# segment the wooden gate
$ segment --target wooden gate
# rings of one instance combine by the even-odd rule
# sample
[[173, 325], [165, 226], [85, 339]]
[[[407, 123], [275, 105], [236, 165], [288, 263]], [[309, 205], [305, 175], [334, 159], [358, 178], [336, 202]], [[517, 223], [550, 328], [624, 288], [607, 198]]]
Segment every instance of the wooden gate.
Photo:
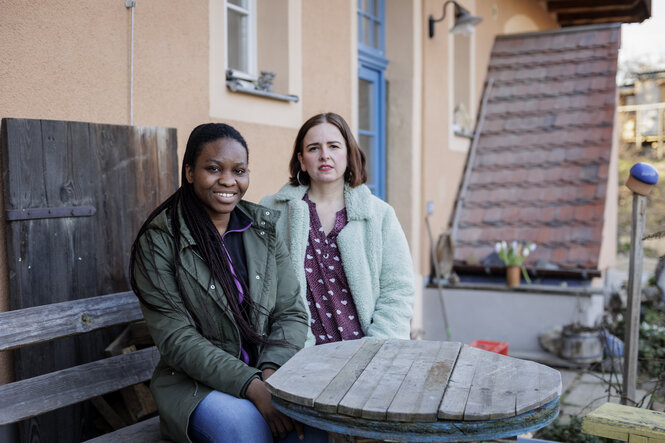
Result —
[[[3, 194], [5, 210], [10, 309], [17, 309], [129, 290], [128, 269], [130, 247], [140, 225], [154, 207], [174, 192], [178, 185], [176, 135], [174, 128], [138, 127], [44, 120], [2, 119]], [[15, 376], [18, 380], [101, 358], [113, 331], [97, 333], [41, 345], [14, 353]], [[81, 404], [22, 422], [19, 431], [21, 441], [38, 442], [80, 441], [95, 433], [89, 404]]]

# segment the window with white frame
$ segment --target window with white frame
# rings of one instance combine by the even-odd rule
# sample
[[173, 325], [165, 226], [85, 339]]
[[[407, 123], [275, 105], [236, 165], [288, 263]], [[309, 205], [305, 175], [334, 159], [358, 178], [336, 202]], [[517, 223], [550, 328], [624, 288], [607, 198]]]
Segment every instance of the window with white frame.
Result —
[[464, 136], [468, 137], [473, 133], [475, 120], [473, 115], [472, 66], [473, 61], [471, 57], [472, 48], [470, 35], [460, 34], [452, 34], [454, 50], [454, 58], [453, 79], [454, 83], [453, 96], [454, 103], [453, 122], [453, 128], [456, 135]]
[[251, 78], [255, 78], [257, 73], [256, 64], [256, 0], [226, 0], [226, 44], [227, 48], [226, 55], [226, 68], [233, 70], [235, 75], [244, 74]]
[[209, 94], [210, 115], [212, 118], [298, 128], [302, 123], [302, 103], [298, 96], [302, 93], [301, 12], [301, 0], [209, 0]]

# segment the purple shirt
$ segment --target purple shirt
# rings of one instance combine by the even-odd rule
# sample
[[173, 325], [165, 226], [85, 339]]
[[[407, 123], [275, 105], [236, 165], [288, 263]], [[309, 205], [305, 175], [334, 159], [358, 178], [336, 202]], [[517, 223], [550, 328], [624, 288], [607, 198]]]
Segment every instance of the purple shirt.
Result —
[[316, 340], [316, 344], [356, 339], [364, 337], [358, 318], [355, 306], [342, 265], [341, 257], [338, 251], [336, 243], [337, 236], [347, 223], [346, 209], [344, 208], [337, 212], [334, 226], [326, 237], [314, 204], [305, 193], [303, 200], [308, 204], [310, 217], [309, 238], [306, 249], [304, 264], [307, 283], [307, 301], [311, 316], [310, 325]]
[[[244, 252], [244, 243], [242, 239], [242, 233], [250, 228], [253, 223], [251, 219], [235, 208], [231, 213], [226, 232], [222, 236], [222, 242], [221, 246], [227, 257], [231, 273], [238, 293], [238, 300], [241, 313], [249, 323], [247, 309], [247, 304], [243, 287], [248, 287], [248, 282], [246, 266], [246, 260]], [[256, 360], [256, 353], [254, 347], [250, 344], [246, 342], [245, 338], [241, 336], [241, 360], [248, 365], [253, 366]]]

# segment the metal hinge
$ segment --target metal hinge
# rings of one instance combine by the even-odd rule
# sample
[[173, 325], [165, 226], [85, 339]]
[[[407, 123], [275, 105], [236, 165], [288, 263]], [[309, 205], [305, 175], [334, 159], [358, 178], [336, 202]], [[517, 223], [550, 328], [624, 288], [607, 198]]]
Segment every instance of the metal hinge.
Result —
[[49, 208], [38, 208], [20, 209], [6, 210], [6, 217], [7, 221], [11, 221], [35, 219], [71, 217], [85, 217], [94, 215], [96, 212], [95, 206], [85, 205], [84, 206]]

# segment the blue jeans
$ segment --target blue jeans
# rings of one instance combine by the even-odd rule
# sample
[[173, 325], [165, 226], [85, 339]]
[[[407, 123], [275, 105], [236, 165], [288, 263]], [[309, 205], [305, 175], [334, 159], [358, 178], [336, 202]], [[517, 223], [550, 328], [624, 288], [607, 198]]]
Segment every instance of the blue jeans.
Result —
[[[274, 442], [269, 426], [253, 403], [249, 400], [239, 398], [213, 390], [199, 404], [190, 417], [188, 433], [191, 439], [198, 443], [246, 442], [257, 443], [270, 443]], [[312, 443], [328, 443], [328, 432], [304, 425], [305, 442]], [[285, 439], [277, 440], [281, 443], [292, 443], [301, 442], [293, 430]]]

